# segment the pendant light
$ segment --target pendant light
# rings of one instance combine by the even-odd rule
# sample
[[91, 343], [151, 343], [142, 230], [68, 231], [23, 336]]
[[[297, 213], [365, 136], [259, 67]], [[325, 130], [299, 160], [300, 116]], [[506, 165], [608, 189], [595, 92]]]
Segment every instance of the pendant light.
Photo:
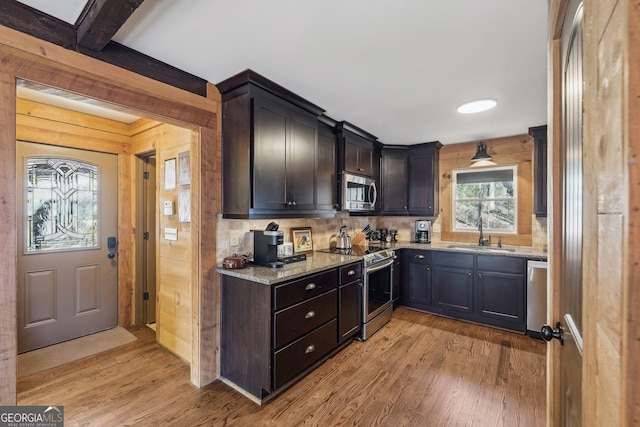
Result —
[[492, 157], [486, 152], [487, 148], [484, 142], [478, 142], [477, 146], [477, 150], [475, 156], [471, 160], [472, 166], [490, 166], [496, 164], [492, 161]]

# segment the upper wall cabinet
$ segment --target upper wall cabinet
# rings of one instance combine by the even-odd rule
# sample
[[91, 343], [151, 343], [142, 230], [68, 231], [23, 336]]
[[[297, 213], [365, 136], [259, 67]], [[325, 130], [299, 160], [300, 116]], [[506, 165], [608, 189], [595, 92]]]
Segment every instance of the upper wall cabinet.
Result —
[[322, 114], [322, 109], [252, 71], [247, 70], [218, 84], [223, 103], [222, 133], [223, 179], [223, 217], [228, 218], [330, 217], [335, 214], [335, 186], [335, 174], [327, 174], [326, 169], [335, 171], [335, 154], [331, 155], [330, 141], [324, 136], [318, 146], [318, 116]]
[[438, 169], [439, 157], [439, 150], [442, 145], [438, 141], [410, 146], [403, 146], [385, 147], [382, 151], [382, 213], [390, 215], [417, 215], [433, 217], [438, 214], [438, 203], [439, 173]]
[[340, 144], [339, 148], [342, 154], [341, 166], [343, 171], [354, 174], [375, 178], [374, 173], [375, 168], [374, 143], [378, 138], [357, 127], [343, 121], [337, 124], [338, 138]]
[[529, 133], [534, 139], [534, 214], [538, 217], [547, 217], [547, 125], [529, 128]]

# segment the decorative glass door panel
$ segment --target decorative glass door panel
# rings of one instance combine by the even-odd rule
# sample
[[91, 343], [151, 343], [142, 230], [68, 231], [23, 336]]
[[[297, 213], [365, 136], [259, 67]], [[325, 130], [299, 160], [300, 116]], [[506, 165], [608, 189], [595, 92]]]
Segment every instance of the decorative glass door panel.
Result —
[[27, 159], [27, 197], [26, 201], [27, 227], [27, 240], [25, 244], [26, 252], [60, 250], [97, 247], [99, 242], [98, 229], [98, 165], [70, 159], [37, 157]]

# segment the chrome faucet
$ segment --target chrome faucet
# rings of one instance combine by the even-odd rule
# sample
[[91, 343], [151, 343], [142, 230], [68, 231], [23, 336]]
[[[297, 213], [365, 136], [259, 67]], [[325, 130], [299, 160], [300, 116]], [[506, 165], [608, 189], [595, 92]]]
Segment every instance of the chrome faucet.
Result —
[[491, 243], [491, 236], [485, 239], [483, 233], [482, 218], [483, 217], [479, 216], [478, 227], [479, 233], [479, 246], [489, 246]]

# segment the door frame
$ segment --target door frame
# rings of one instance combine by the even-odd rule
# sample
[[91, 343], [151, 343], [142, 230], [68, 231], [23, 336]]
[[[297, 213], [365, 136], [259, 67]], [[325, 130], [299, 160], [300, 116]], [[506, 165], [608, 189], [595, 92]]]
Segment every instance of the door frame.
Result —
[[[154, 119], [194, 130], [199, 137], [199, 149], [192, 159], [193, 176], [202, 178], [192, 184], [192, 198], [196, 199], [201, 208], [192, 215], [192, 223], [197, 231], [192, 243], [194, 256], [192, 262], [194, 280], [191, 284], [192, 304], [192, 336], [191, 381], [197, 386], [207, 385], [218, 377], [219, 368], [217, 320], [219, 316], [217, 309], [218, 279], [215, 271], [216, 257], [216, 242], [210, 236], [216, 236], [216, 221], [210, 221], [221, 212], [220, 196], [221, 192], [220, 146], [221, 142], [221, 97], [214, 85], [208, 84], [208, 97], [202, 97], [49, 43], [0, 25], [0, 53], [4, 57], [0, 69], [0, 138], [0, 191], [3, 208], [0, 212], [0, 219], [5, 237], [5, 244], [0, 246], [3, 262], [0, 266], [0, 340], [4, 351], [0, 356], [0, 405], [15, 405], [17, 373], [16, 286], [16, 181], [16, 78], [22, 78], [143, 112]], [[126, 195], [118, 209], [121, 271], [119, 275], [119, 319], [122, 324], [131, 324], [133, 312], [132, 299], [134, 273], [133, 210], [128, 186], [133, 185], [133, 159], [128, 147], [122, 147], [123, 153], [118, 153], [119, 180], [118, 191], [121, 196]], [[206, 179], [207, 185], [200, 185], [201, 179]]]

